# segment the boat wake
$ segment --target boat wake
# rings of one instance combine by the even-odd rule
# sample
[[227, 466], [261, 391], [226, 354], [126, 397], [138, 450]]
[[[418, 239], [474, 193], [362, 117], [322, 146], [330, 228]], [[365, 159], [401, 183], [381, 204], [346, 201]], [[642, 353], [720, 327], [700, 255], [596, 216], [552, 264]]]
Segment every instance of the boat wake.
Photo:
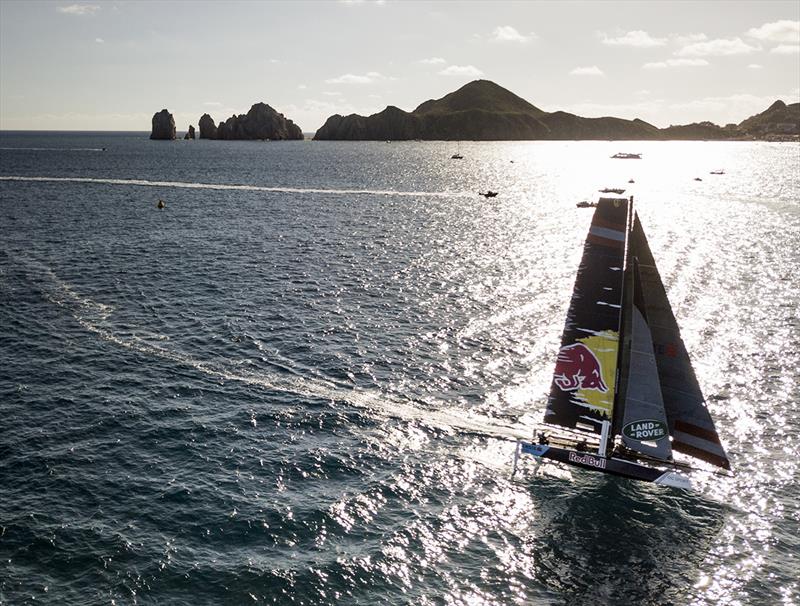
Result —
[[[114, 345], [164, 360], [171, 363], [191, 368], [217, 380], [238, 382], [272, 391], [279, 391], [310, 398], [330, 400], [366, 410], [369, 414], [388, 419], [410, 422], [448, 432], [452, 431], [490, 438], [514, 440], [531, 436], [531, 428], [522, 424], [511, 425], [489, 416], [464, 410], [436, 400], [415, 400], [380, 390], [363, 388], [335, 380], [298, 375], [288, 376], [263, 370], [251, 371], [234, 370], [224, 364], [202, 360], [184, 352], [174, 350], [162, 344], [169, 338], [133, 330], [121, 332], [110, 326], [109, 319], [115, 308], [82, 296], [69, 284], [56, 275], [50, 267], [29, 259], [17, 262], [26, 268], [46, 299], [57, 306], [67, 309], [76, 322], [85, 330]], [[283, 367], [292, 361], [285, 359], [278, 366]]]
[[19, 176], [0, 176], [0, 181], [34, 182], [74, 183], [116, 185], [127, 186], [171, 188], [189, 189], [283, 193], [345, 195], [401, 196], [406, 197], [453, 198], [472, 198], [473, 194], [469, 192], [438, 192], [347, 189], [277, 187], [235, 184], [224, 184], [189, 182], [155, 181], [136, 179], [91, 178], [85, 177]]
[[105, 148], [83, 148], [61, 147], [0, 147], [0, 151], [54, 151], [61, 152], [65, 151], [84, 152], [101, 152], [106, 151]]

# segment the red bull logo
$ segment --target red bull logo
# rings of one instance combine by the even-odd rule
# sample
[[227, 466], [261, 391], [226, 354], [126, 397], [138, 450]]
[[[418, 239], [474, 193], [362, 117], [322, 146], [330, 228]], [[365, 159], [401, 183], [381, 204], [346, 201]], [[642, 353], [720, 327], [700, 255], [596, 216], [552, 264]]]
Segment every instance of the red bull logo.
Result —
[[584, 343], [575, 343], [561, 348], [558, 355], [554, 375], [554, 382], [562, 391], [574, 391], [580, 389], [591, 389], [606, 393], [608, 389], [603, 380], [601, 364], [593, 352]]

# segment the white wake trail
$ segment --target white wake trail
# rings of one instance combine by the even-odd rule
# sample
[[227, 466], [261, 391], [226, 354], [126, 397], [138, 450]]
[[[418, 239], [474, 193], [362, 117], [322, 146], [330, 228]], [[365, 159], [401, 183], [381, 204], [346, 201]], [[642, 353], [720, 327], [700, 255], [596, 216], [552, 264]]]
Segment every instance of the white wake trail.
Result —
[[71, 177], [31, 176], [15, 176], [0, 176], [0, 181], [37, 182], [103, 184], [112, 185], [190, 189], [263, 192], [276, 193], [320, 194], [333, 195], [362, 195], [443, 198], [459, 198], [474, 197], [474, 193], [466, 192], [436, 192], [414, 191], [376, 190], [278, 187], [247, 185], [165, 181], [154, 181], [139, 179], [127, 179]]

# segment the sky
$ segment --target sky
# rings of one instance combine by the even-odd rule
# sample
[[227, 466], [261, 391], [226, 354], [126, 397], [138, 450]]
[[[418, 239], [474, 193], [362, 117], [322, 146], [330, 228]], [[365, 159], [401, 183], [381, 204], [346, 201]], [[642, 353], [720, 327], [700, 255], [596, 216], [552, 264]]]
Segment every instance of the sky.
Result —
[[588, 117], [640, 118], [659, 127], [709, 120], [718, 124], [737, 123], [781, 99], [788, 103], [800, 102], [800, 1], [726, 1], [456, 2], [372, 1], [208, 2], [0, 0], [0, 130], [150, 130], [152, 114], [166, 107], [174, 116], [180, 134], [207, 112], [218, 122], [246, 111], [256, 102], [266, 102], [308, 132], [315, 132], [331, 114], [373, 114], [392, 104], [409, 112], [427, 99], [438, 98], [475, 79], [490, 79], [546, 111], [564, 110]]

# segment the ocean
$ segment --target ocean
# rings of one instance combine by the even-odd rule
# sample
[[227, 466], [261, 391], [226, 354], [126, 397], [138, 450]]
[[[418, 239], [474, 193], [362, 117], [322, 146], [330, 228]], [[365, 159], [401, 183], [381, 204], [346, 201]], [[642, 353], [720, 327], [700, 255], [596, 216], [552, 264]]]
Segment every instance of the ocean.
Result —
[[[794, 142], [292, 142], [150, 141], [145, 133], [2, 133], [0, 147], [0, 604], [559, 605], [794, 605], [800, 603], [800, 318], [800, 147]], [[686, 492], [579, 470], [540, 469], [528, 461], [510, 478], [516, 437], [530, 437], [542, 415], [591, 210], [575, 208], [605, 186], [624, 186], [634, 200], [735, 475], [710, 477], [701, 492]], [[643, 153], [642, 160], [611, 160], [618, 151]], [[488, 188], [500, 193], [491, 200], [477, 195]]]

